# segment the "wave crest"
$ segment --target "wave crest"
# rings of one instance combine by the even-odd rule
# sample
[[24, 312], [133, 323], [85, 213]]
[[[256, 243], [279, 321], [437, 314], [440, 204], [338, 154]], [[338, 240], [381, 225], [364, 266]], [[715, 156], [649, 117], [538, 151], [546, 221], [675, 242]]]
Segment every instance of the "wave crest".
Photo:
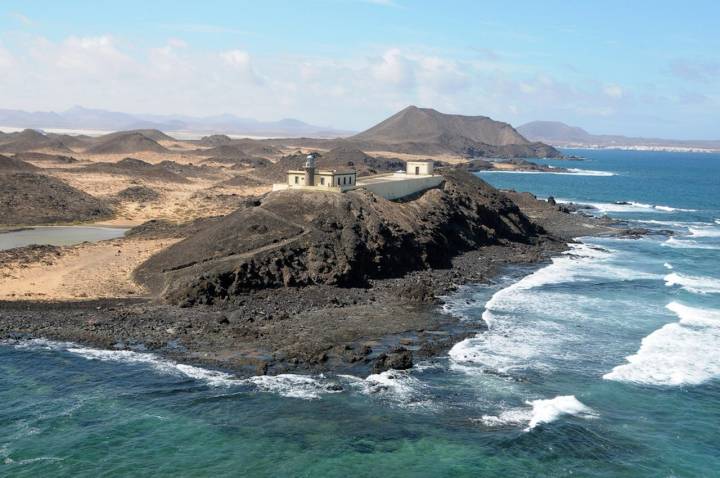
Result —
[[672, 302], [665, 306], [679, 317], [679, 322], [666, 325], [642, 339], [640, 348], [637, 353], [626, 358], [628, 363], [614, 367], [612, 371], [604, 375], [603, 379], [647, 385], [670, 386], [697, 385], [720, 376], [720, 357], [717, 347], [720, 342], [720, 311], [686, 306], [677, 302]]

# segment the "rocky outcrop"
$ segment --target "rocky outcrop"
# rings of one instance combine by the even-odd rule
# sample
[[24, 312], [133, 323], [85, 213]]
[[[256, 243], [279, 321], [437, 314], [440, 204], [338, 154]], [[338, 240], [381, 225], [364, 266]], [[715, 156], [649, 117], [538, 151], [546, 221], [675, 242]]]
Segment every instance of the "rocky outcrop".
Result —
[[477, 177], [462, 171], [449, 171], [440, 187], [429, 190], [413, 200], [400, 203], [388, 201], [362, 189], [343, 194], [300, 191], [280, 191], [268, 195], [260, 202], [249, 204], [221, 220], [152, 257], [135, 272], [136, 279], [169, 301], [187, 305], [228, 301], [248, 290], [272, 287], [290, 287], [317, 284], [340, 286], [360, 286], [370, 279], [398, 276], [413, 270], [449, 266], [452, 257], [460, 252], [486, 245], [514, 242], [530, 243], [538, 240], [543, 231], [528, 220], [510, 199]]

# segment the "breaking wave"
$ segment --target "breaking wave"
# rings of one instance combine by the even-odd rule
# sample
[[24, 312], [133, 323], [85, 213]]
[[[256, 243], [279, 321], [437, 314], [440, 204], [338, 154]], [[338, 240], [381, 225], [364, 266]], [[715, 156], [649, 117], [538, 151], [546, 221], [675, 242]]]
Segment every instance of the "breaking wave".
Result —
[[665, 247], [670, 247], [680, 249], [699, 249], [716, 250], [720, 250], [720, 245], [717, 245], [699, 242], [691, 239], [678, 239], [674, 237], [670, 237], [670, 238], [663, 242], [661, 245]]
[[[459, 342], [448, 352], [454, 369], [472, 372], [472, 368], [456, 366], [462, 364], [472, 364], [503, 373], [525, 368], [546, 369], [550, 367], [546, 362], [561, 352], [562, 344], [577, 340], [576, 331], [568, 325], [574, 318], [581, 319], [583, 313], [567, 301], [578, 300], [589, 305], [589, 299], [571, 295], [554, 295], [551, 290], [535, 291], [541, 287], [573, 282], [620, 281], [644, 279], [661, 280], [661, 275], [651, 274], [616, 266], [608, 261], [615, 254], [609, 250], [585, 244], [571, 244], [571, 249], [562, 255], [553, 259], [551, 264], [498, 291], [486, 302], [482, 317], [489, 330]], [[568, 358], [573, 353], [564, 350], [561, 355]], [[526, 316], [534, 317], [533, 321], [517, 319]]]
[[720, 229], [712, 226], [708, 227], [690, 227], [689, 230], [690, 235], [696, 237], [704, 237], [715, 238], [720, 237]]
[[622, 202], [609, 203], [599, 202], [579, 202], [582, 204], [586, 204], [603, 213], [612, 212], [632, 213], [665, 212], [689, 212], [696, 211], [693, 209], [686, 209], [660, 205], [656, 205], [631, 201], [624, 201]]
[[411, 370], [388, 370], [381, 373], [370, 375], [364, 379], [351, 375], [339, 375], [346, 380], [349, 386], [363, 394], [380, 398], [403, 408], [411, 408], [434, 409], [438, 405], [428, 398], [427, 389], [427, 384], [412, 375]]
[[242, 379], [228, 373], [175, 362], [161, 357], [153, 353], [137, 352], [125, 350], [106, 350], [82, 347], [70, 342], [56, 342], [43, 339], [33, 339], [31, 340], [7, 340], [0, 343], [4, 345], [10, 345], [20, 350], [52, 350], [63, 351], [90, 360], [96, 360], [106, 362], [115, 362], [127, 364], [139, 364], [148, 366], [158, 373], [186, 378], [202, 382], [211, 387], [222, 387], [249, 386], [257, 391], [273, 393], [284, 397], [306, 399], [317, 399], [323, 394], [339, 392], [343, 389], [331, 381], [324, 380], [324, 376], [314, 377], [305, 375], [283, 374], [272, 376], [258, 376]]
[[540, 399], [525, 402], [532, 408], [518, 408], [506, 410], [497, 415], [483, 415], [480, 421], [487, 426], [494, 427], [525, 425], [524, 431], [528, 432], [539, 425], [551, 423], [564, 416], [570, 415], [585, 418], [594, 418], [598, 416], [593, 410], [582, 403], [573, 395], [560, 396], [550, 399]]
[[698, 294], [713, 294], [720, 293], [720, 279], [708, 277], [686, 275], [678, 273], [672, 273], [665, 276], [665, 283], [667, 287], [678, 286], [687, 291]]
[[720, 376], [720, 355], [717, 350], [720, 339], [720, 310], [691, 307], [672, 301], [666, 307], [680, 318], [679, 322], [668, 324], [644, 338], [637, 353], [626, 358], [628, 363], [614, 367], [612, 371], [604, 375], [604, 379], [648, 385], [669, 386], [697, 385]]
[[543, 171], [521, 170], [492, 170], [482, 171], [482, 173], [507, 174], [546, 174], [559, 175], [582, 176], [611, 177], [616, 175], [616, 173], [608, 171], [590, 170], [575, 168], [569, 168], [565, 171], [560, 170], [558, 171]]

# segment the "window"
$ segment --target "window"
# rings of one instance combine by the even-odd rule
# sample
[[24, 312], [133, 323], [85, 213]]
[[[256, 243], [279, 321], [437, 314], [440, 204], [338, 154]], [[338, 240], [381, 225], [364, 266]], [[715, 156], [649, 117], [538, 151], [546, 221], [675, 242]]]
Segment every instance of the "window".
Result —
[[298, 176], [294, 176], [294, 180], [295, 184], [298, 184], [299, 182], [299, 178]]
[[322, 177], [320, 179], [320, 184], [323, 185], [325, 184], [325, 179], [326, 178]]
[[419, 175], [420, 173], [420, 167], [417, 167], [416, 165], [415, 170], [415, 175]]

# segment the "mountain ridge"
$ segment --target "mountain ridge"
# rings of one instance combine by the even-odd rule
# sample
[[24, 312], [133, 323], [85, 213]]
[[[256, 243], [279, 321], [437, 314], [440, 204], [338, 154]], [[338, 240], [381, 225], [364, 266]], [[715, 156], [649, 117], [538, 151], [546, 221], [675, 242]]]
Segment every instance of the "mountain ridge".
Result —
[[580, 127], [574, 126], [558, 121], [533, 121], [520, 126], [516, 129], [531, 140], [540, 141], [559, 147], [582, 147], [616, 149], [633, 149], [693, 151], [720, 151], [720, 140], [679, 140], [656, 138], [633, 137], [621, 135], [593, 134]]
[[261, 136], [301, 136], [314, 135], [320, 137], [344, 137], [353, 132], [309, 124], [297, 119], [285, 118], [275, 121], [261, 121], [251, 118], [244, 118], [229, 114], [224, 114], [201, 117], [174, 115], [133, 114], [75, 106], [62, 112], [27, 111], [14, 109], [0, 109], [0, 125], [8, 127], [40, 129], [56, 128], [61, 129], [79, 129], [115, 131], [153, 129], [164, 131], [182, 131], [198, 133], [214, 133], [245, 134]]

